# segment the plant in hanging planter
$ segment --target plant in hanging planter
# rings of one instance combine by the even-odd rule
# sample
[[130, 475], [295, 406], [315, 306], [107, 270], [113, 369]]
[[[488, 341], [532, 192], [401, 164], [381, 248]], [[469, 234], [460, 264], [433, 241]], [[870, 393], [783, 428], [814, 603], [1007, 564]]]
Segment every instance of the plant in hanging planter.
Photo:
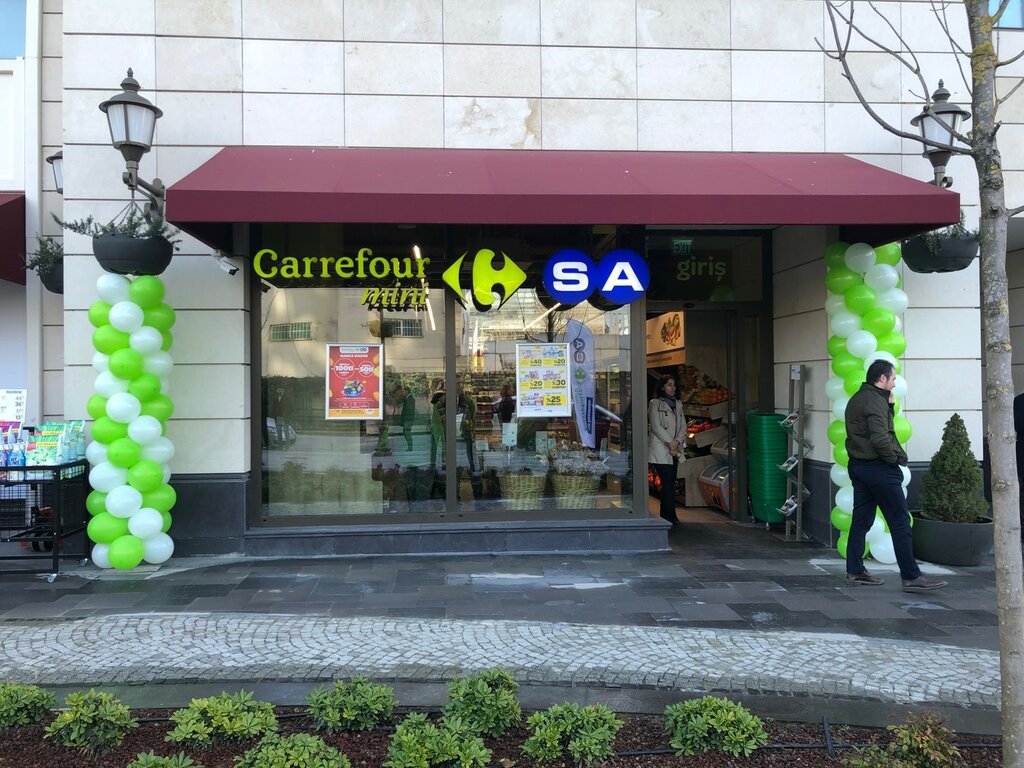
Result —
[[59, 224], [67, 230], [93, 238], [93, 252], [99, 263], [106, 271], [126, 275], [159, 275], [167, 268], [179, 240], [174, 237], [180, 233], [162, 220], [150, 221], [137, 203], [132, 202], [114, 219], [106, 224], [98, 224], [92, 216], [80, 220], [65, 222], [54, 217]]
[[35, 271], [46, 289], [57, 294], [63, 294], [63, 245], [51, 236], [37, 237], [37, 249], [29, 255], [26, 261], [26, 269]]
[[936, 273], [958, 271], [967, 267], [977, 257], [979, 232], [967, 230], [964, 221], [964, 215], [961, 209], [960, 219], [957, 223], [947, 227], [931, 231], [905, 241], [902, 245], [902, 257], [908, 268], [915, 272], [924, 273]]

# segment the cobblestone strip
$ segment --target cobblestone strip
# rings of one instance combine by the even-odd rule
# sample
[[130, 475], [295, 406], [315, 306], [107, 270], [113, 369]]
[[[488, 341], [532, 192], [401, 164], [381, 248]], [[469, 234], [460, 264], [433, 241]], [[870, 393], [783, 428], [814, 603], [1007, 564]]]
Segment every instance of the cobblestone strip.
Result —
[[723, 691], [868, 699], [894, 703], [925, 703], [994, 707], [999, 703], [999, 664], [998, 653], [919, 642], [895, 641], [829, 634], [578, 625], [535, 622], [312, 617], [238, 614], [145, 614], [98, 617], [54, 623], [30, 622], [0, 624], [0, 680], [64, 685], [195, 680], [329, 679], [360, 674], [386, 679], [435, 681], [493, 666], [508, 667], [521, 682]]

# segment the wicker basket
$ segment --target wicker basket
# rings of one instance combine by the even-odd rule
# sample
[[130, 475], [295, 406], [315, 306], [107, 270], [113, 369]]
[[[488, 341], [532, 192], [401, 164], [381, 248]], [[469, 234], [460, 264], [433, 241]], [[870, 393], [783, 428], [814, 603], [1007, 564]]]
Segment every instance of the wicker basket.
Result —
[[559, 507], [575, 509], [592, 508], [596, 506], [596, 495], [600, 482], [600, 477], [589, 475], [566, 475], [552, 474], [552, 483]]
[[508, 474], [499, 476], [499, 481], [502, 497], [505, 501], [508, 509], [517, 510], [537, 509], [541, 505], [540, 500], [544, 491], [547, 476], [543, 474]]

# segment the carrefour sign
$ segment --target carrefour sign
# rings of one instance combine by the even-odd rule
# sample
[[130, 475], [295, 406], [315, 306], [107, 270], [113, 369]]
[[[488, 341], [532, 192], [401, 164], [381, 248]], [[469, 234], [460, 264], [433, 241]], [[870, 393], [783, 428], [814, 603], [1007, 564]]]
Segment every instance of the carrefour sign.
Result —
[[619, 249], [609, 252], [596, 265], [587, 254], [575, 249], [565, 249], [554, 254], [548, 261], [544, 269], [543, 284], [549, 295], [560, 303], [571, 305], [587, 300], [596, 289], [605, 300], [615, 304], [628, 304], [639, 298], [648, 289], [650, 274], [646, 261], [636, 252], [626, 249]]

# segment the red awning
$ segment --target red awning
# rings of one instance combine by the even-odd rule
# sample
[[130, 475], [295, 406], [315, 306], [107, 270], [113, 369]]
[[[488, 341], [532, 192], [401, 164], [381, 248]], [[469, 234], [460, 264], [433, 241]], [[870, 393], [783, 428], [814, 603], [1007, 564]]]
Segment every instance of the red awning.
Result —
[[25, 272], [25, 195], [20, 192], [0, 192], [0, 279], [22, 285], [26, 283]]
[[269, 147], [228, 147], [168, 189], [167, 216], [172, 223], [214, 245], [230, 243], [231, 223], [263, 222], [316, 223], [587, 224], [714, 226], [841, 225], [846, 238], [882, 243], [958, 221], [959, 195], [838, 154], [723, 153]]

